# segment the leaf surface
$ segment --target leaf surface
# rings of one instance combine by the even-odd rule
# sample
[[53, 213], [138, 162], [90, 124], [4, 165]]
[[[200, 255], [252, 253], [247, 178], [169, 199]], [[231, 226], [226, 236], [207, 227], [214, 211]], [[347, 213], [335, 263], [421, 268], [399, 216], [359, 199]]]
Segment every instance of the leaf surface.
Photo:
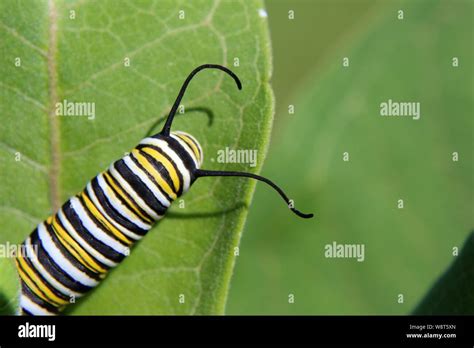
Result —
[[[243, 82], [243, 91], [238, 91], [232, 79], [217, 71], [201, 72], [190, 85], [183, 101], [187, 113], [176, 118], [173, 129], [187, 131], [196, 137], [204, 149], [204, 169], [259, 170], [266, 153], [273, 116], [273, 96], [268, 82], [271, 74], [270, 45], [266, 19], [259, 16], [261, 1], [73, 1], [31, 1], [2, 1], [0, 5], [0, 43], [2, 51], [0, 69], [2, 96], [0, 107], [0, 177], [0, 242], [19, 243], [43, 220], [72, 195], [82, 190], [90, 179], [136, 145], [157, 122], [167, 114], [185, 78], [194, 67], [206, 63], [218, 63], [233, 69]], [[198, 181], [186, 195], [172, 207], [168, 217], [159, 223], [132, 251], [131, 255], [93, 292], [68, 309], [69, 314], [208, 314], [223, 313], [234, 262], [234, 247], [238, 246], [255, 183], [233, 178], [206, 178]], [[217, 163], [217, 151], [226, 148], [258, 149], [259, 161], [255, 169], [242, 164]], [[65, 101], [94, 103], [95, 117], [63, 117], [54, 115], [56, 103]], [[0, 285], [0, 291], [11, 286], [11, 278]], [[206, 112], [189, 112], [193, 108], [207, 108]], [[21, 58], [21, 67], [15, 67], [15, 57]]]

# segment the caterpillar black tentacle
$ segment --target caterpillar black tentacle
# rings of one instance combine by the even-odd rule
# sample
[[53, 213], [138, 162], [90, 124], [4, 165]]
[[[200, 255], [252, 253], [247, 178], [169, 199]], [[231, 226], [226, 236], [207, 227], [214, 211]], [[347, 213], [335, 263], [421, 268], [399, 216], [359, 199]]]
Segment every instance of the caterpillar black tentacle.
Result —
[[[129, 154], [111, 164], [109, 168], [92, 179], [83, 191], [72, 197], [52, 216], [40, 223], [23, 243], [15, 260], [21, 281], [20, 314], [33, 315], [57, 315], [70, 301], [71, 297], [81, 297], [100, 283], [110, 269], [117, 266], [129, 253], [133, 244], [144, 236], [154, 223], [163, 217], [171, 203], [188, 190], [197, 178], [208, 176], [243, 176], [263, 181], [275, 189], [286, 202], [290, 202], [284, 192], [270, 180], [250, 173], [201, 170], [203, 151], [199, 143], [192, 135], [182, 132], [171, 132], [172, 122], [188, 84], [196, 73], [207, 68], [219, 69], [230, 75], [241, 90], [241, 82], [233, 72], [221, 65], [205, 64], [194, 69], [185, 81], [160, 133], [143, 139]], [[304, 214], [290, 206], [291, 210], [300, 217], [309, 218], [313, 214]]]

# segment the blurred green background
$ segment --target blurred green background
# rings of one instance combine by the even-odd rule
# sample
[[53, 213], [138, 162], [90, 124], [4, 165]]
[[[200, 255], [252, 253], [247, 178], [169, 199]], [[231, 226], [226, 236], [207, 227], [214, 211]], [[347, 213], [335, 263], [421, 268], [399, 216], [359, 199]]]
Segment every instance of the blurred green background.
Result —
[[[232, 314], [409, 314], [454, 259], [453, 248], [460, 248], [474, 224], [473, 157], [473, 2], [468, 0], [422, 1], [273, 1], [266, 2], [274, 52], [273, 84], [276, 100], [275, 126], [269, 153], [261, 174], [276, 180], [295, 200], [297, 208], [317, 214], [314, 220], [302, 220], [288, 213], [280, 199], [266, 187], [258, 185], [244, 232], [231, 286], [226, 313]], [[324, 246], [333, 242], [365, 244], [365, 262], [358, 262], [354, 259], [329, 259], [324, 257]], [[380, 117], [380, 103], [389, 100], [421, 103], [421, 118]], [[342, 67], [343, 57], [349, 57], [349, 67]], [[397, 209], [398, 199], [404, 199], [404, 209]], [[289, 104], [295, 105], [295, 114], [288, 114]], [[348, 152], [351, 160], [343, 162], [343, 152]], [[459, 161], [452, 161], [453, 152], [459, 153]], [[458, 58], [459, 66], [453, 67], [453, 56]], [[290, 10], [294, 10], [294, 20], [287, 18]], [[289, 303], [289, 294], [294, 294], [294, 303]], [[403, 294], [404, 302], [399, 304], [399, 294]], [[404, 19], [398, 18], [401, 9]]]

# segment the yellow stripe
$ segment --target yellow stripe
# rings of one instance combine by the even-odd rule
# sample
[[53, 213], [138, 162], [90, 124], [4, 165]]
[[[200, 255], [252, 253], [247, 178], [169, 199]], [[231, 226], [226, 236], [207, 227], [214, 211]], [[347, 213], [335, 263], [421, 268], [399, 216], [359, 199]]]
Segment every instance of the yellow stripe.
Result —
[[[53, 305], [58, 306], [56, 303], [51, 303], [52, 301], [50, 300], [43, 294], [41, 292], [34, 284], [24, 272], [19, 268], [18, 267], [18, 272], [21, 278], [34, 294], [44, 301]], [[18, 261], [17, 264], [18, 266]]]
[[63, 229], [56, 218], [50, 225], [51, 225], [56, 235], [61, 242], [74, 256], [79, 262], [92, 271], [98, 273], [105, 273], [108, 271], [95, 262], [89, 254], [70, 236], [68, 232]]
[[140, 149], [142, 150], [141, 151], [145, 152], [151, 156], [156, 160], [162, 164], [168, 172], [171, 178], [176, 193], [180, 188], [180, 183], [178, 175], [175, 168], [171, 162], [164, 156], [158, 151], [153, 148], [149, 147], [144, 147]]
[[[53, 293], [37, 276], [34, 272], [28, 265], [22, 257], [16, 258], [18, 270], [22, 279], [27, 285], [35, 294], [46, 302], [52, 304], [56, 306], [64, 305], [69, 303], [68, 301], [60, 298]], [[21, 267], [20, 269], [19, 264]]]
[[106, 219], [87, 196], [82, 191], [81, 195], [85, 202], [87, 207], [92, 214], [100, 221], [102, 225], [106, 228], [116, 237], [123, 242], [128, 245], [132, 245], [132, 241], [129, 239], [121, 232]]
[[172, 200], [174, 200], [178, 197], [176, 195], [168, 184], [158, 171], [151, 165], [148, 161], [138, 150], [134, 149], [132, 153], [139, 163], [144, 167], [147, 172], [151, 174], [158, 183], [161, 188], [165, 191]]
[[31, 280], [27, 275], [20, 267], [20, 261], [23, 257], [19, 256], [15, 259], [16, 266], [21, 279], [22, 279], [31, 290], [34, 293], [43, 300], [48, 303], [50, 303], [50, 300], [33, 284]]
[[[144, 216], [139, 210], [137, 206], [132, 202], [129, 200], [127, 196], [123, 193], [122, 189], [117, 186], [114, 182], [113, 180], [107, 172], [104, 172], [103, 175], [109, 179], [109, 182], [106, 182], [106, 184], [111, 185], [116, 191], [128, 204], [133, 210], [134, 213], [140, 217], [143, 221], [148, 223], [152, 223], [152, 221]], [[110, 197], [110, 191], [108, 193]], [[107, 189], [110, 190], [109, 188]]]
[[193, 141], [187, 136], [183, 134], [177, 134], [178, 136], [179, 137], [189, 145], [194, 153], [199, 163], [200, 161], [201, 163], [201, 158], [199, 150]]
[[73, 249], [71, 245], [65, 241], [65, 239], [58, 233], [54, 227], [53, 228], [54, 232], [60, 243], [71, 253], [75, 260], [82, 264], [85, 267], [89, 269], [94, 272], [98, 272], [94, 268], [89, 265], [78, 253], [75, 249]]
[[116, 193], [112, 191], [112, 189], [108, 186], [107, 185], [106, 191], [108, 198], [113, 201], [117, 204], [121, 206], [121, 209], [126, 210], [127, 214], [129, 214], [133, 217], [131, 218], [134, 219], [140, 220], [145, 223], [149, 221], [148, 220], [144, 218], [140, 218], [138, 215], [138, 214], [131, 210], [126, 206], [119, 200], [116, 197]]

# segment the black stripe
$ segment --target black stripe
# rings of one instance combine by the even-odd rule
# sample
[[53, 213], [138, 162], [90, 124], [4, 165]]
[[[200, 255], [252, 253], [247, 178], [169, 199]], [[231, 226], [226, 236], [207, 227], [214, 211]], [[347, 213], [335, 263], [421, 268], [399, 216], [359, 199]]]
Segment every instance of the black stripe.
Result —
[[92, 221], [96, 227], [115, 240], [125, 247], [129, 246], [117, 238], [105, 225], [100, 222], [87, 207], [83, 198], [81, 195], [77, 196], [84, 210], [86, 211], [87, 215]]
[[31, 261], [28, 257], [22, 257], [23, 259], [34, 273], [40, 280], [43, 286], [44, 285], [45, 286], [53, 293], [58, 297], [64, 300], [68, 301], [69, 299], [68, 295], [62, 293], [55, 288], [45, 279], [43, 274], [37, 269], [35, 267]]
[[[42, 308], [54, 314], [59, 314], [59, 307], [54, 306], [38, 297], [37, 295], [33, 293], [31, 289], [28, 287], [26, 283], [22, 281], [21, 283], [22, 285], [22, 294], [29, 298], [30, 300], [38, 305]], [[31, 315], [30, 311], [28, 313]]]
[[[141, 228], [129, 220], [113, 207], [109, 202], [108, 196], [106, 196], [99, 184], [96, 176], [91, 182], [91, 187], [93, 192], [97, 198], [98, 202], [104, 210], [108, 216], [112, 219], [117, 223], [127, 229], [139, 235], [146, 235], [147, 230]], [[90, 198], [91, 198], [87, 190], [84, 190], [85, 194]], [[142, 220], [144, 223], [146, 222]]]
[[[135, 210], [137, 210], [144, 216], [149, 220], [143, 222], [147, 223], [151, 223], [155, 220], [147, 214], [140, 206], [136, 205], [132, 208], [129, 203], [125, 200], [122, 197], [112, 185], [113, 184], [109, 181], [112, 180], [115, 185], [121, 188], [124, 195], [132, 202], [134, 202], [134, 199], [127, 193], [125, 189], [122, 188], [118, 181], [114, 178], [110, 172], [108, 170], [109, 178], [104, 175], [102, 176], [105, 181], [111, 190], [115, 193], [117, 197], [122, 203], [124, 205], [131, 211], [135, 213], [136, 215]], [[142, 218], [138, 216], [140, 219]]]
[[197, 157], [192, 148], [191, 145], [189, 145], [187, 141], [182, 138], [178, 135], [177, 134], [173, 134], [174, 136], [178, 138], [179, 139], [176, 139], [170, 136], [170, 139], [176, 141], [179, 145], [186, 153], [191, 159], [192, 162], [195, 169], [197, 164], [196, 165], [195, 161], [197, 162]]
[[138, 195], [156, 214], [160, 215], [164, 215], [167, 208], [161, 204], [158, 200], [150, 190], [133, 171], [129, 169], [122, 158], [114, 163], [114, 167], [125, 180]]
[[[170, 157], [159, 147], [152, 145], [139, 145], [137, 148], [147, 159], [163, 176], [173, 190], [178, 196], [182, 195], [183, 191], [184, 181], [183, 176], [177, 165], [174, 160]], [[162, 155], [169, 160], [178, 176], [179, 185], [178, 191], [175, 190], [174, 185], [169, 172], [163, 165], [163, 164], [144, 151], [141, 151], [141, 149], [145, 148], [148, 147], [158, 152]]]
[[186, 168], [190, 173], [190, 186], [196, 179], [194, 174], [197, 168], [191, 156], [183, 146], [175, 139], [170, 136], [168, 137], [163, 137], [158, 135], [154, 137], [156, 137], [166, 141], [171, 149], [179, 156], [183, 163]]
[[123, 260], [125, 256], [119, 253], [110, 247], [94, 237], [84, 226], [82, 222], [77, 214], [72, 207], [70, 201], [67, 201], [63, 206], [63, 211], [65, 216], [72, 226], [77, 234], [93, 248], [96, 250], [106, 258], [112, 261], [117, 263]]
[[72, 239], [76, 241], [78, 245], [84, 253], [85, 253], [91, 258], [100, 266], [103, 268], [108, 269], [106, 270], [110, 269], [110, 266], [104, 264], [100, 261], [97, 259], [85, 249], [81, 245], [76, 239], [71, 236], [62, 222], [59, 218], [58, 215], [55, 215], [54, 220], [55, 218], [55, 221]]
[[[18, 271], [22, 271], [24, 275], [24, 277], [28, 278], [36, 287], [38, 287], [38, 291], [42, 294], [42, 296], [49, 300], [48, 304], [49, 303], [54, 306], [60, 305], [58, 304], [54, 304], [54, 301], [50, 300], [48, 296], [39, 288], [38, 285], [30, 276], [26, 271], [24, 267], [22, 266], [18, 260], [17, 259], [17, 263]], [[21, 280], [24, 285], [28, 287], [32, 294], [39, 299], [44, 302], [44, 300], [42, 299], [36, 294], [34, 292], [29, 286], [23, 278], [21, 276]]]
[[24, 308], [22, 306], [21, 311], [21, 315], [32, 316], [33, 316], [33, 314]]
[[159, 190], [162, 194], [170, 203], [174, 201], [173, 200], [165, 191], [161, 186], [155, 179], [152, 175], [152, 174], [147, 171], [138, 161], [133, 155], [129, 157], [131, 158], [131, 159], [139, 169], [143, 171], [143, 172], [153, 183]]
[[72, 263], [77, 269], [86, 274], [90, 277], [98, 281], [101, 280], [97, 273], [90, 270], [86, 267], [70, 253], [62, 243], [61, 243], [53, 229], [51, 225], [44, 223], [45, 226], [52, 240], [56, 247], [66, 259]]
[[45, 270], [55, 279], [64, 286], [72, 291], [79, 293], [85, 293], [91, 289], [91, 287], [81, 284], [71, 277], [64, 271], [61, 268], [49, 255], [43, 247], [41, 242], [39, 238], [37, 229], [36, 228], [30, 236], [32, 246], [36, 246], [37, 250], [37, 256], [39, 261]]
[[[199, 156], [202, 160], [202, 153], [201, 148], [197, 142], [190, 136], [186, 136], [188, 135], [181, 134], [180, 138], [182, 139], [181, 136], [184, 137], [193, 143], [196, 147], [198, 151]], [[178, 136], [177, 133], [176, 136]]]

